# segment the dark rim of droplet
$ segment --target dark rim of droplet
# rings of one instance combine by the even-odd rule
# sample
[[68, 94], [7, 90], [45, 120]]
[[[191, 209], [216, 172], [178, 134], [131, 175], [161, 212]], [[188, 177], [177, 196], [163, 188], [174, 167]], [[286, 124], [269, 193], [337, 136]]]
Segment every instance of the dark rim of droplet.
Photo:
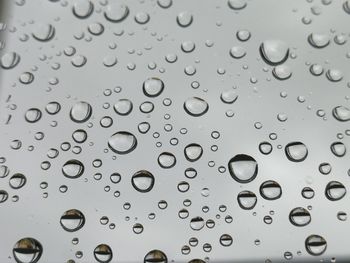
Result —
[[[74, 232], [80, 230], [85, 224], [85, 217], [82, 212], [76, 209], [72, 209], [68, 210], [61, 216], [60, 221], [62, 228], [68, 232]], [[64, 220], [78, 220], [80, 221], [78, 226], [75, 228], [71, 229], [66, 227], [63, 223]]]

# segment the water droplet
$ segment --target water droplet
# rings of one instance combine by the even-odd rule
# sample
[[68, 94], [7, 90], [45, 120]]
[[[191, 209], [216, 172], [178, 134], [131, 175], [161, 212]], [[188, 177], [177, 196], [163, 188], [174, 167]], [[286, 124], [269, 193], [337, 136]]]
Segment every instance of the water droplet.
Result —
[[163, 81], [157, 78], [150, 78], [146, 80], [145, 80], [143, 84], [143, 91], [146, 96], [151, 97], [156, 97], [160, 95], [163, 91], [164, 89], [164, 85]]
[[19, 239], [21, 240], [17, 241], [13, 249], [13, 255], [17, 263], [34, 263], [38, 262], [42, 254], [43, 250], [43, 248], [41, 244], [37, 240], [33, 238], [27, 237], [28, 238]]
[[148, 252], [145, 257], [144, 259], [144, 263], [167, 263], [168, 261], [167, 257], [164, 252], [163, 252], [159, 250], [153, 250], [149, 252]]
[[27, 181], [25, 176], [24, 175], [20, 173], [17, 173], [12, 176], [11, 177], [9, 181], [10, 186], [14, 189], [19, 189], [23, 187], [26, 183], [26, 181]]
[[274, 77], [279, 80], [285, 80], [291, 77], [292, 76], [292, 72], [289, 66], [284, 64], [280, 65], [275, 66], [272, 72]]
[[311, 221], [311, 216], [309, 212], [309, 211], [304, 208], [300, 207], [296, 207], [298, 208], [295, 208], [290, 212], [289, 217], [291, 223], [296, 226], [304, 226], [308, 225]]
[[344, 106], [338, 106], [333, 109], [332, 113], [335, 119], [342, 122], [350, 120], [350, 109]]
[[267, 200], [275, 200], [280, 198], [282, 194], [282, 190], [279, 184], [275, 181], [270, 180], [262, 183], [260, 187], [260, 193], [263, 198]]
[[160, 154], [158, 158], [158, 163], [161, 167], [166, 169], [171, 168], [176, 165], [176, 158], [172, 153], [166, 152], [164, 152]]
[[305, 160], [308, 154], [308, 150], [306, 146], [301, 142], [293, 142], [286, 145], [285, 150], [286, 155], [289, 160], [295, 162], [300, 162]]
[[191, 219], [190, 224], [191, 229], [197, 231], [201, 230], [204, 226], [205, 224], [204, 219], [201, 217], [195, 217]]
[[73, 159], [68, 161], [63, 165], [62, 170], [63, 174], [68, 178], [75, 179], [81, 176], [84, 172], [84, 166], [80, 161]]
[[193, 162], [199, 160], [203, 153], [203, 149], [202, 148], [199, 144], [191, 143], [185, 147], [184, 152], [185, 156], [188, 161]]
[[131, 113], [133, 106], [132, 102], [128, 99], [120, 99], [115, 103], [114, 108], [115, 112], [120, 115], [125, 116]]
[[223, 234], [222, 236], [221, 234], [220, 241], [219, 239], [221, 245], [225, 247], [231, 246], [233, 242], [233, 238], [229, 235], [227, 234]]
[[115, 133], [109, 138], [108, 143], [109, 148], [114, 152], [120, 154], [126, 154], [131, 152], [136, 148], [137, 144], [137, 140], [135, 136], [129, 132], [124, 131], [120, 131]]
[[72, 11], [75, 16], [81, 19], [89, 17], [92, 13], [94, 9], [94, 7], [93, 3], [89, 0], [76, 0], [74, 3]]
[[90, 104], [86, 102], [82, 101], [80, 102], [78, 102], [72, 106], [70, 113], [70, 117], [72, 120], [73, 121], [77, 123], [82, 123], [87, 121], [91, 116], [92, 112], [92, 108]]
[[261, 55], [265, 62], [271, 65], [276, 65], [281, 64], [287, 60], [289, 52], [289, 49], [286, 43], [280, 40], [265, 40], [260, 46], [260, 51]]
[[132, 177], [131, 181], [133, 186], [135, 189], [136, 190], [142, 193], [145, 193], [151, 191], [154, 185], [155, 180], [153, 174], [152, 175], [149, 171], [143, 170], [136, 172]]
[[34, 123], [40, 120], [41, 116], [42, 116], [42, 112], [39, 109], [35, 108], [31, 108], [27, 110], [25, 114], [25, 120], [30, 123]]
[[55, 28], [50, 24], [38, 24], [35, 28], [32, 34], [32, 35], [36, 40], [44, 42], [51, 40], [54, 37], [55, 33]]
[[327, 247], [327, 243], [325, 239], [321, 236], [317, 235], [310, 235], [305, 241], [305, 246], [307, 251], [310, 255], [317, 256], [321, 255], [325, 252]]
[[322, 48], [326, 47], [330, 43], [330, 39], [328, 35], [324, 34], [315, 33], [311, 33], [308, 37], [308, 40], [309, 44], [316, 48]]
[[129, 9], [127, 5], [118, 3], [119, 2], [114, 2], [116, 3], [110, 3], [107, 7], [105, 12], [104, 13], [105, 18], [111, 22], [120, 22], [124, 20], [129, 14]]
[[346, 190], [345, 186], [341, 183], [336, 181], [332, 181], [328, 183], [325, 189], [325, 194], [328, 199], [332, 201], [337, 201], [341, 199], [345, 196], [347, 191]]
[[15, 52], [10, 52], [6, 53], [1, 57], [0, 64], [3, 69], [11, 69], [15, 67], [20, 61], [20, 56]]
[[208, 103], [204, 100], [200, 98], [196, 97], [192, 97], [190, 98], [189, 98], [185, 101], [184, 106], [185, 111], [190, 115], [196, 117], [202, 116], [203, 115], [208, 111], [209, 107]]
[[343, 157], [346, 153], [346, 149], [345, 145], [341, 142], [335, 142], [331, 144], [331, 147], [330, 147], [333, 154], [338, 157]]
[[237, 197], [237, 199], [238, 203], [241, 208], [246, 210], [250, 210], [254, 208], [257, 202], [257, 198], [255, 194], [256, 193], [254, 193], [250, 191], [245, 190], [245, 191], [240, 192]]
[[193, 16], [190, 12], [186, 11], [185, 11], [178, 13], [176, 20], [179, 26], [183, 27], [187, 27], [190, 26], [193, 21]]
[[82, 212], [76, 209], [71, 209], [64, 212], [60, 219], [60, 223], [63, 229], [69, 232], [73, 232], [77, 231], [83, 227], [85, 223], [85, 217]]
[[111, 261], [113, 257], [113, 254], [111, 249], [108, 245], [104, 244], [99, 244], [94, 250], [94, 256], [96, 260], [100, 263], [107, 263]]
[[241, 183], [248, 183], [252, 181], [256, 178], [258, 171], [258, 165], [254, 158], [248, 155], [242, 154], [238, 154], [229, 160], [228, 165], [229, 172], [232, 178], [238, 182]]
[[245, 56], [246, 54], [246, 52], [244, 48], [240, 46], [233, 46], [230, 50], [230, 52], [229, 52], [232, 58], [239, 59]]
[[244, 0], [228, 0], [228, 2], [227, 2], [229, 7], [234, 10], [239, 10], [244, 9], [247, 5], [246, 1]]

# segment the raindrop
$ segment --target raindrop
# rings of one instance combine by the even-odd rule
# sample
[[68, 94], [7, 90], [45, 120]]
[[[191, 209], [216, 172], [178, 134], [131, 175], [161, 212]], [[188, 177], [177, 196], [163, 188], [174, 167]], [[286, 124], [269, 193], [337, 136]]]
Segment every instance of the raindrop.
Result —
[[195, 217], [191, 219], [190, 224], [191, 229], [197, 231], [201, 230], [204, 226], [205, 224], [204, 219], [201, 217]]
[[286, 43], [282, 41], [278, 40], [265, 40], [260, 46], [260, 51], [261, 55], [265, 62], [271, 65], [276, 65], [281, 64], [287, 60], [289, 52], [289, 49]]
[[305, 246], [307, 251], [310, 255], [317, 256], [321, 255], [325, 252], [327, 247], [327, 243], [325, 239], [321, 236], [317, 235], [310, 235], [305, 241]]
[[280, 198], [282, 194], [282, 190], [280, 186], [277, 182], [270, 180], [262, 183], [260, 187], [260, 193], [263, 198], [267, 200], [275, 200]]
[[76, 209], [71, 209], [64, 212], [60, 219], [60, 223], [63, 229], [69, 232], [73, 232], [77, 231], [83, 227], [85, 223], [85, 218], [82, 212]]
[[73, 159], [68, 161], [63, 165], [62, 170], [63, 174], [68, 178], [75, 179], [79, 177], [83, 174], [84, 170], [84, 166], [80, 161]]
[[118, 3], [119, 2], [113, 2], [108, 5], [105, 12], [104, 13], [105, 18], [111, 22], [120, 22], [124, 20], [129, 14], [129, 9], [127, 5]]
[[328, 199], [332, 201], [337, 201], [341, 199], [345, 196], [347, 191], [346, 190], [345, 186], [341, 183], [336, 181], [332, 181], [328, 183], [325, 189], [325, 194]]
[[335, 119], [342, 122], [349, 121], [350, 119], [350, 109], [344, 106], [338, 106], [333, 109], [332, 113]]
[[82, 19], [85, 18], [89, 17], [92, 13], [94, 9], [94, 7], [93, 3], [89, 0], [76, 0], [74, 3], [72, 11], [75, 16]]
[[242, 154], [238, 154], [229, 160], [228, 165], [229, 172], [232, 178], [238, 182], [241, 183], [248, 183], [252, 181], [256, 178], [258, 171], [258, 165], [255, 159], [252, 157], [248, 155]]
[[32, 34], [32, 35], [36, 40], [44, 42], [51, 40], [54, 37], [55, 33], [55, 28], [50, 24], [38, 24]]
[[73, 105], [70, 112], [70, 117], [72, 120], [73, 121], [77, 123], [82, 123], [87, 121], [91, 116], [92, 112], [92, 108], [90, 104], [86, 102], [82, 101], [80, 101]]
[[235, 10], [239, 10], [244, 9], [247, 5], [246, 1], [244, 0], [228, 0], [228, 5], [231, 9]]
[[345, 145], [341, 142], [335, 142], [331, 144], [331, 147], [330, 147], [333, 154], [338, 157], [343, 157], [346, 153], [346, 149]]
[[196, 117], [202, 116], [203, 115], [208, 111], [209, 107], [208, 103], [204, 100], [200, 98], [196, 97], [192, 97], [190, 98], [189, 98], [185, 101], [184, 106], [185, 111], [190, 115]]
[[194, 162], [200, 159], [203, 153], [203, 149], [200, 145], [195, 143], [190, 143], [192, 144], [187, 145], [184, 150], [184, 154], [187, 160], [191, 162]]
[[17, 173], [12, 176], [11, 177], [9, 181], [10, 186], [14, 189], [19, 189], [23, 187], [26, 183], [26, 178], [23, 174], [19, 173]]
[[308, 154], [308, 150], [306, 146], [301, 142], [294, 142], [287, 144], [285, 147], [285, 151], [287, 158], [291, 161], [296, 162], [300, 162], [305, 160]]
[[160, 154], [158, 158], [158, 163], [161, 167], [166, 169], [174, 167], [176, 163], [176, 158], [172, 153], [166, 152], [164, 152]]
[[99, 244], [94, 250], [94, 256], [97, 261], [101, 263], [107, 263], [111, 261], [113, 257], [113, 254], [111, 249], [108, 245], [104, 244]]
[[304, 226], [308, 225], [311, 221], [311, 216], [309, 212], [309, 211], [304, 208], [300, 207], [296, 207], [298, 208], [295, 208], [290, 212], [289, 217], [291, 223], [296, 226]]
[[128, 99], [121, 99], [117, 101], [114, 106], [114, 109], [117, 114], [124, 116], [129, 115], [133, 108], [133, 106], [132, 102]]
[[159, 250], [153, 250], [149, 252], [148, 252], [145, 257], [144, 259], [144, 263], [166, 263], [168, 262], [167, 257], [164, 252], [163, 252]]
[[109, 148], [114, 152], [120, 154], [126, 154], [131, 152], [136, 148], [137, 144], [137, 140], [135, 136], [129, 132], [124, 131], [120, 131], [115, 133], [109, 138], [108, 143]]
[[184, 12], [180, 12], [177, 16], [176, 20], [179, 26], [183, 27], [187, 27], [190, 26], [193, 21], [193, 15], [187, 11], [182, 11]]
[[311, 33], [308, 37], [308, 40], [309, 44], [316, 48], [323, 48], [327, 46], [330, 42], [330, 39], [328, 35], [324, 34], [315, 33]]
[[231, 246], [233, 242], [233, 238], [229, 235], [227, 234], [223, 234], [222, 236], [221, 234], [220, 241], [219, 239], [221, 245], [226, 247]]
[[20, 56], [15, 52], [10, 52], [6, 53], [1, 57], [0, 64], [3, 69], [11, 69], [15, 67], [20, 61]]
[[131, 181], [133, 186], [135, 189], [136, 190], [142, 193], [145, 193], [151, 191], [154, 185], [155, 180], [153, 174], [152, 175], [149, 171], [143, 170], [136, 172], [132, 177]]
[[31, 108], [27, 110], [25, 114], [25, 120], [30, 123], [34, 123], [40, 120], [42, 115], [42, 113], [39, 109], [35, 108]]
[[146, 80], [145, 80], [143, 84], [143, 91], [146, 96], [151, 97], [156, 97], [160, 95], [163, 91], [164, 89], [164, 85], [163, 81], [157, 78], [150, 78]]
[[240, 207], [245, 210], [250, 210], [254, 208], [257, 202], [257, 198], [255, 194], [255, 193], [246, 190], [241, 192], [237, 195], [237, 200]]
[[13, 255], [17, 263], [34, 263], [38, 262], [41, 256], [43, 251], [43, 247], [42, 246], [37, 240], [33, 238], [28, 237], [26, 238], [21, 239], [15, 243], [13, 250]]

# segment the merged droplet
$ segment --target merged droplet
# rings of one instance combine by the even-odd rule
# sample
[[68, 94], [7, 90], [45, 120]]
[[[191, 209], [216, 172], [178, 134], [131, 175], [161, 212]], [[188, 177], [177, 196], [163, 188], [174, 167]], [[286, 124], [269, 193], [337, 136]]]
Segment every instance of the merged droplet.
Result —
[[305, 246], [307, 251], [310, 255], [317, 256], [321, 255], [325, 252], [327, 247], [327, 243], [325, 239], [321, 236], [317, 235], [310, 235], [305, 241]]
[[184, 106], [185, 111], [190, 115], [196, 117], [202, 116], [203, 115], [208, 111], [209, 107], [208, 103], [204, 100], [200, 98], [196, 97], [192, 97], [190, 98], [189, 98], [185, 101]]
[[281, 64], [287, 60], [289, 53], [289, 48], [286, 43], [280, 40], [265, 40], [260, 46], [260, 51], [261, 55], [265, 62], [271, 65], [276, 65]]
[[306, 146], [301, 142], [294, 142], [287, 144], [285, 147], [285, 151], [287, 158], [291, 161], [296, 162], [300, 162], [305, 160], [308, 154], [308, 150]]
[[164, 89], [164, 85], [163, 81], [157, 78], [150, 78], [146, 80], [145, 80], [143, 84], [143, 91], [146, 96], [151, 97], [156, 97], [160, 95], [163, 91]]
[[27, 237], [17, 241], [13, 249], [13, 256], [17, 263], [35, 263], [39, 261], [43, 252], [43, 248], [39, 241], [33, 238]]
[[154, 185], [155, 181], [153, 174], [148, 171], [144, 170], [143, 170], [136, 172], [132, 177], [131, 181], [134, 188], [136, 190], [142, 193], [145, 193], [151, 191]]
[[99, 244], [94, 250], [94, 258], [100, 263], [107, 263], [111, 261], [113, 257], [112, 249], [107, 245], [105, 244]]
[[258, 165], [255, 159], [252, 157], [248, 155], [242, 154], [238, 154], [229, 160], [228, 165], [229, 172], [232, 178], [238, 182], [241, 183], [248, 183], [252, 181], [256, 178], [258, 171]]
[[63, 174], [68, 178], [73, 179], [79, 178], [84, 172], [84, 166], [80, 161], [73, 159], [68, 161], [63, 165], [62, 170]]
[[82, 212], [76, 209], [71, 209], [64, 212], [60, 219], [60, 223], [63, 229], [69, 232], [73, 232], [77, 231], [83, 227], [85, 223], [85, 217]]
[[137, 144], [137, 140], [135, 136], [131, 133], [126, 131], [120, 131], [115, 133], [109, 138], [108, 143], [109, 148], [114, 152], [120, 154], [126, 154], [131, 152], [136, 148]]
[[77, 123], [82, 123], [87, 121], [91, 116], [92, 112], [92, 108], [90, 104], [86, 102], [82, 101], [80, 101], [73, 105], [70, 112], [70, 116], [71, 120]]

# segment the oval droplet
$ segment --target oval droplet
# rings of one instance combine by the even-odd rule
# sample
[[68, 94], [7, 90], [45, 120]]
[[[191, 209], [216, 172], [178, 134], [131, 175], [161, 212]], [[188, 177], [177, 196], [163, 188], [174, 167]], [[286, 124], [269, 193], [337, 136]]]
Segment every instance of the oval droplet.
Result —
[[77, 123], [82, 123], [87, 121], [91, 116], [92, 112], [92, 108], [90, 104], [86, 102], [82, 101], [78, 102], [72, 106], [70, 113], [70, 116], [71, 120]]
[[287, 144], [285, 147], [285, 151], [287, 158], [291, 161], [296, 162], [300, 162], [305, 160], [308, 154], [308, 150], [306, 146], [301, 142], [294, 142]]
[[271, 65], [277, 65], [281, 64], [287, 60], [289, 53], [289, 49], [286, 43], [280, 40], [265, 40], [260, 46], [260, 51], [261, 55], [265, 62]]
[[232, 178], [238, 182], [241, 183], [248, 183], [252, 181], [256, 178], [258, 171], [258, 165], [255, 159], [252, 157], [248, 155], [242, 154], [238, 154], [229, 160], [228, 165], [229, 172]]
[[108, 143], [109, 148], [114, 152], [120, 154], [126, 154], [131, 152], [136, 148], [137, 144], [137, 140], [135, 136], [131, 133], [126, 131], [120, 131], [115, 133], [109, 138]]
[[154, 185], [155, 181], [154, 175], [150, 173], [151, 172], [145, 170], [141, 170], [141, 171], [136, 172], [132, 177], [131, 181], [134, 188], [136, 190], [142, 193], [145, 193], [151, 191]]
[[17, 241], [13, 249], [13, 256], [17, 263], [34, 263], [38, 262], [41, 257], [43, 250], [43, 248], [39, 241], [33, 238], [27, 237]]
[[200, 98], [196, 97], [191, 97], [185, 101], [184, 106], [185, 111], [190, 115], [196, 117], [202, 116], [203, 115], [208, 111], [209, 107], [208, 103], [204, 100]]
[[81, 176], [84, 172], [84, 166], [80, 161], [73, 159], [68, 161], [63, 165], [62, 170], [63, 174], [68, 178], [73, 179], [75, 179]]
[[76, 209], [71, 209], [69, 210], [68, 210], [61, 216], [60, 221], [62, 228], [68, 232], [73, 232], [77, 231], [83, 227], [85, 223], [85, 217], [82, 212]]

